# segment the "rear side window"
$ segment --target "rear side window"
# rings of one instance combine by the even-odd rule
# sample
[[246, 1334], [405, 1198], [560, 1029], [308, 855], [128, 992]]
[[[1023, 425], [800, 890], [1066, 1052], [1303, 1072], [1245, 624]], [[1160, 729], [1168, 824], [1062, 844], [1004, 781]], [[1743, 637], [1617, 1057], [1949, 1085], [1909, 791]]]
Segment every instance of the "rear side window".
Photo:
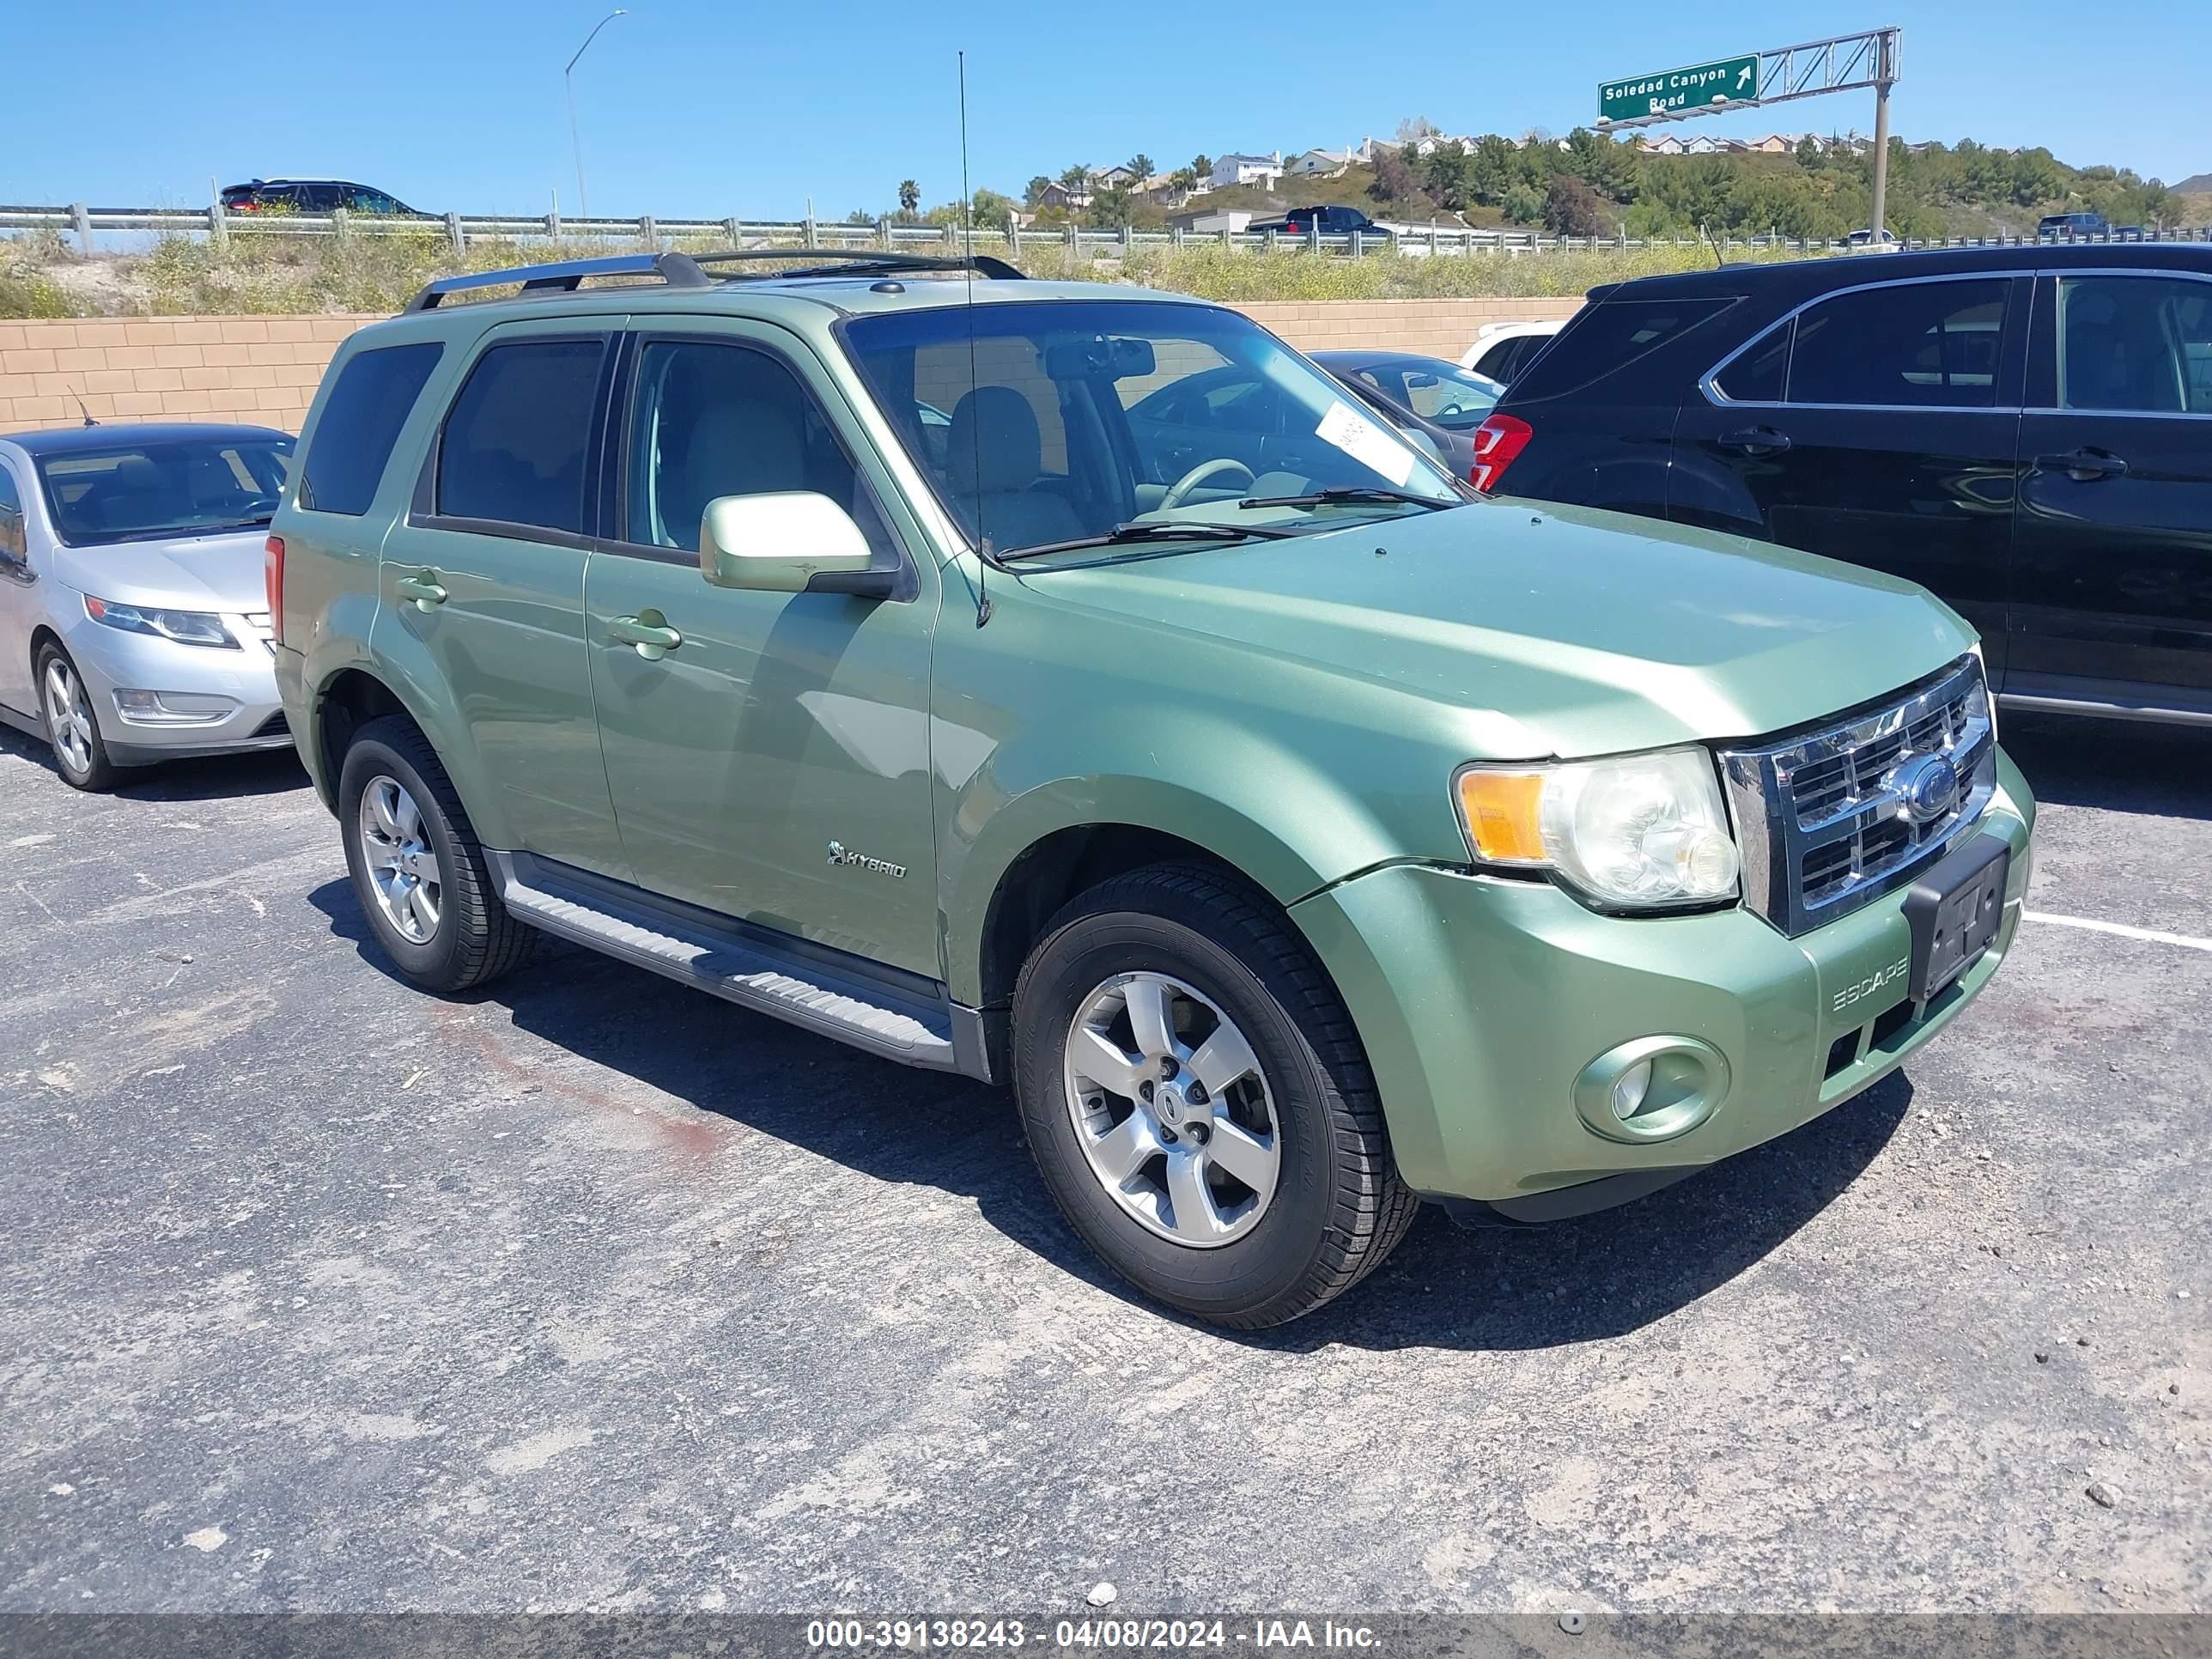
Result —
[[[1547, 344], [1540, 343], [1534, 356], [1522, 371], [1516, 392], [1539, 398], [1572, 392], [1613, 373], [1688, 335], [1735, 302], [1731, 296], [1674, 300], [1612, 300], [1589, 305]], [[1674, 389], [1655, 389], [1652, 401], [1674, 401]]]
[[2071, 410], [2158, 413], [2212, 413], [2212, 283], [2148, 276], [2105, 276], [2062, 277], [2059, 285], [2059, 407]]
[[348, 360], [327, 399], [304, 465], [297, 504], [307, 510], [361, 517], [368, 510], [399, 434], [443, 349], [439, 343], [427, 342], [363, 350]]
[[1779, 403], [1784, 397], [1793, 325], [1787, 320], [1772, 329], [1729, 361], [1713, 379], [1713, 387], [1729, 400], [1736, 402]]
[[1895, 284], [1839, 294], [1809, 307], [1798, 317], [1787, 384], [1790, 404], [1984, 408], [1995, 405], [2007, 300], [2014, 286], [2009, 277]]
[[438, 462], [435, 499], [438, 515], [581, 534], [586, 454], [605, 344], [603, 340], [534, 340], [492, 347], [475, 364], [446, 419]]

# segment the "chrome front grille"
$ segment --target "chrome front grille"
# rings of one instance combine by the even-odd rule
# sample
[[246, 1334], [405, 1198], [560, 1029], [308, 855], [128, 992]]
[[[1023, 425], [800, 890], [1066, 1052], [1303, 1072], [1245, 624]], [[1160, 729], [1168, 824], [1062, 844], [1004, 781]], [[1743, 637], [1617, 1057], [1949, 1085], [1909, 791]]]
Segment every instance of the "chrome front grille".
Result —
[[1746, 902], [1792, 937], [1842, 915], [1901, 884], [1979, 819], [1996, 787], [1995, 732], [1980, 659], [1969, 654], [1936, 676], [1876, 706], [1810, 731], [1723, 751], [1720, 758], [1743, 855]]

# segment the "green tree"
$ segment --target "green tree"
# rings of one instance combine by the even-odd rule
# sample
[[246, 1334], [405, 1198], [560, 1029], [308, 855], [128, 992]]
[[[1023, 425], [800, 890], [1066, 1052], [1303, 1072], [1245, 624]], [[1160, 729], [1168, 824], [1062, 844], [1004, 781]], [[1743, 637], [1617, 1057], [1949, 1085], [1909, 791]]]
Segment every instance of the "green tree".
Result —
[[1619, 202], [1632, 201], [1638, 192], [1638, 161], [1633, 147], [1579, 126], [1569, 133], [1563, 171], [1589, 186], [1600, 198]]
[[985, 187], [975, 190], [972, 204], [973, 219], [975, 225], [1002, 228], [1017, 205], [1011, 198], [1001, 192]]
[[1085, 164], [1076, 164], [1064, 169], [1058, 178], [1058, 182], [1065, 188], [1071, 191], [1079, 190], [1086, 185], [1090, 177], [1090, 169]]
[[919, 207], [921, 194], [917, 181], [910, 178], [902, 181], [898, 186], [897, 196], [901, 211], [908, 215], [913, 215]]
[[1479, 138], [1468, 158], [1466, 189], [1470, 199], [1486, 205], [1499, 205], [1507, 191], [1519, 183], [1534, 187], [1536, 181], [1528, 176], [1524, 151], [1500, 135], [1492, 134]]
[[1210, 178], [1213, 169], [1213, 161], [1203, 152], [1195, 155], [1191, 164], [1191, 170], [1196, 177], [1201, 180]]
[[1098, 192], [1095, 197], [1088, 213], [1089, 222], [1097, 228], [1120, 229], [1134, 223], [1134, 196], [1125, 187], [1117, 186]]
[[1504, 217], [1510, 222], [1525, 225], [1534, 225], [1543, 222], [1546, 205], [1546, 196], [1531, 185], [1516, 182], [1505, 193], [1500, 204]]
[[1040, 204], [1045, 191], [1054, 181], [1048, 175], [1040, 174], [1031, 177], [1024, 189], [1024, 202], [1027, 206], [1035, 207]]
[[1442, 143], [1425, 156], [1419, 157], [1412, 166], [1423, 191], [1433, 199], [1455, 212], [1484, 198], [1475, 185], [1475, 156], [1464, 145]]
[[1139, 187], [1155, 175], [1156, 168], [1152, 158], [1139, 151], [1130, 159], [1127, 165], [1133, 175], [1133, 183]]

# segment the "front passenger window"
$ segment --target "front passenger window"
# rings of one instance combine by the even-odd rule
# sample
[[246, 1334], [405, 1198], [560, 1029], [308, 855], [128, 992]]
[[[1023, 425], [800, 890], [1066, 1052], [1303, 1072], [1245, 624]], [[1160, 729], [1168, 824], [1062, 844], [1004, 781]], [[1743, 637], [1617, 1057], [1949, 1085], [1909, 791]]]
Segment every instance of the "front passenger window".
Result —
[[0, 465], [0, 562], [20, 567], [27, 558], [27, 531], [20, 495], [12, 474], [5, 465]]
[[632, 414], [624, 539], [636, 544], [696, 551], [706, 506], [717, 497], [791, 492], [823, 494], [852, 514], [881, 563], [892, 554], [890, 538], [872, 496], [817, 401], [791, 369], [765, 351], [725, 342], [658, 340], [646, 342], [640, 354]]

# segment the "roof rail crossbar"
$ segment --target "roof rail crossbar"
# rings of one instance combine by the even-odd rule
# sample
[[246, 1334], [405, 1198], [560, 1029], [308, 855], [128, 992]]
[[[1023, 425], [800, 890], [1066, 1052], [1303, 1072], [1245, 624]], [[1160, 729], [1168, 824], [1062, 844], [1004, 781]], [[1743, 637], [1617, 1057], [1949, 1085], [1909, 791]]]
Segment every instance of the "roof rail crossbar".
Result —
[[520, 284], [524, 295], [574, 292], [586, 279], [602, 276], [656, 276], [668, 287], [693, 288], [708, 286], [713, 279], [687, 254], [671, 253], [622, 256], [544, 264], [438, 278], [426, 284], [404, 307], [407, 314], [435, 309], [450, 295], [481, 289]]
[[720, 264], [758, 261], [815, 262], [822, 267], [788, 274], [834, 274], [842, 270], [929, 270], [956, 271], [969, 270], [993, 280], [1026, 280], [1025, 274], [1009, 262], [989, 255], [960, 256], [923, 255], [883, 250], [811, 246], [736, 250], [696, 253], [688, 256], [702, 267]]

